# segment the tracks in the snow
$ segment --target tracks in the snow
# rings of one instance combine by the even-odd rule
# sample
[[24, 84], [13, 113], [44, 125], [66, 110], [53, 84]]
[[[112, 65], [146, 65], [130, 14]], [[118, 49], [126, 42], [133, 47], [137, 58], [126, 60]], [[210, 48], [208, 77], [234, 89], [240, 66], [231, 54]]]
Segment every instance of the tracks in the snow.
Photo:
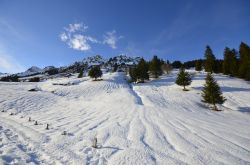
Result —
[[[37, 153], [31, 147], [30, 148], [28, 143], [23, 143], [21, 140], [19, 135], [11, 129], [7, 128], [4, 126], [0, 126], [0, 140], [1, 144], [0, 149], [0, 154], [4, 164], [9, 164], [16, 163], [21, 164], [32, 163], [37, 165], [40, 164], [41, 159], [39, 159], [39, 157]], [[24, 157], [20, 157], [23, 155], [24, 155]]]
[[[5, 134], [7, 135], [8, 139], [7, 141], [12, 142], [17, 146], [13, 148], [17, 148], [26, 153], [30, 153], [26, 151], [33, 151], [28, 155], [33, 156], [33, 157], [29, 159], [32, 160], [37, 161], [37, 163], [42, 162], [46, 164], [65, 163], [69, 164], [73, 163], [80, 164], [80, 162], [84, 162], [85, 160], [84, 158], [72, 151], [71, 150], [71, 149], [66, 146], [58, 144], [53, 143], [55, 142], [50, 141], [50, 138], [45, 135], [38, 132], [33, 129], [16, 122], [13, 120], [5, 118], [1, 116], [0, 117], [0, 118], [6, 128]], [[15, 135], [13, 136], [12, 137], [14, 131]]]

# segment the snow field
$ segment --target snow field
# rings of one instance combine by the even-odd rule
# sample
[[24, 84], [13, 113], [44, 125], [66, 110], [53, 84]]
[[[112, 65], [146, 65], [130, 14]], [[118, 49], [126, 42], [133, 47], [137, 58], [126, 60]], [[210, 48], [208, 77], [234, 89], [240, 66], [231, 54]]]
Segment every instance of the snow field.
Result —
[[[74, 78], [59, 78], [37, 83], [0, 83], [0, 108], [8, 112], [0, 112], [0, 160], [2, 164], [250, 164], [250, 84], [242, 80], [221, 75], [215, 75], [227, 100], [220, 108], [224, 110], [220, 112], [210, 111], [207, 106], [201, 102], [201, 91], [205, 76], [205, 73], [195, 73], [189, 92], [183, 92], [181, 88], [174, 83], [177, 72], [173, 72], [171, 75], [163, 76], [159, 79], [143, 84], [128, 84], [123, 73], [104, 74], [103, 81], [94, 82], [86, 77], [80, 79]], [[91, 148], [94, 137], [98, 139], [98, 149]], [[32, 88], [37, 88], [41, 91], [33, 92], [27, 91]], [[66, 86], [52, 84], [53, 83], [70, 84]], [[34, 120], [38, 120], [38, 125], [34, 125]], [[61, 135], [63, 131], [67, 131], [67, 135]], [[45, 129], [47, 122], [50, 130]], [[28, 122], [28, 117], [32, 118], [32, 122]], [[10, 117], [10, 112], [17, 113]]]

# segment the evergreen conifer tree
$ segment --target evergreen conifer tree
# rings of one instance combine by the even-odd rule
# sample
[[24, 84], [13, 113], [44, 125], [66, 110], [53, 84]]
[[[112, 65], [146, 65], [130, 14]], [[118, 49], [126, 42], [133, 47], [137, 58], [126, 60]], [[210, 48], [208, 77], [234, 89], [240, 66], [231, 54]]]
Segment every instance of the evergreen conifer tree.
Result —
[[183, 65], [181, 61], [174, 61], [171, 65], [173, 66], [171, 67], [178, 69], [182, 67]]
[[215, 60], [215, 64], [214, 71], [212, 72], [217, 73], [222, 73], [223, 71], [223, 60]]
[[237, 76], [238, 70], [238, 66], [237, 53], [235, 49], [230, 50], [230, 49], [226, 47], [224, 51], [224, 55], [223, 68], [223, 74], [234, 76]]
[[205, 80], [206, 80], [204, 87], [202, 91], [202, 101], [213, 105], [214, 106], [213, 108], [214, 110], [218, 110], [216, 106], [216, 104], [223, 104], [225, 100], [225, 99], [222, 95], [222, 93], [219, 86], [210, 73], [208, 73]]
[[159, 57], [155, 56], [154, 56], [150, 63], [149, 68], [150, 73], [151, 73], [154, 78], [158, 78], [161, 74], [162, 76], [161, 64], [161, 60], [157, 58]]
[[97, 78], [102, 76], [102, 72], [99, 66], [94, 66], [96, 67], [91, 68], [88, 74], [90, 77], [95, 79], [96, 81], [97, 79]]
[[130, 68], [129, 72], [131, 79], [132, 82], [141, 82], [143, 83], [144, 81], [149, 79], [148, 69], [148, 65], [146, 61], [143, 58], [139, 61], [138, 65], [134, 68]]
[[241, 41], [240, 47], [239, 54], [240, 52], [239, 68], [239, 76], [240, 78], [244, 78], [246, 80], [250, 80], [250, 47], [246, 44], [242, 42]]
[[136, 67], [135, 68], [131, 68], [129, 69], [129, 73], [131, 80], [131, 82], [136, 82], [137, 80], [137, 76], [138, 78], [137, 74]]
[[78, 76], [78, 78], [82, 78], [83, 76], [83, 70], [81, 70]]
[[232, 49], [231, 52], [232, 60], [231, 61], [230, 74], [233, 76], [237, 76], [238, 74], [238, 68], [239, 70], [238, 64], [237, 51], [234, 49]]
[[229, 75], [230, 74], [230, 70], [231, 56], [231, 51], [227, 46], [224, 51], [224, 55], [223, 68], [223, 74]]
[[195, 70], [197, 71], [201, 71], [202, 69], [202, 61], [201, 60], [197, 60], [195, 63]]
[[136, 67], [137, 76], [137, 80], [138, 80], [143, 83], [145, 81], [143, 80], [148, 80], [149, 78], [148, 69], [148, 65], [144, 59], [142, 58], [139, 62], [137, 68]]
[[191, 84], [192, 81], [191, 78], [190, 74], [187, 72], [184, 71], [186, 70], [182, 67], [179, 72], [177, 76], [176, 83], [177, 85], [182, 86], [185, 88], [182, 90], [187, 91], [185, 87]]
[[212, 72], [214, 72], [216, 68], [215, 68], [216, 66], [215, 61], [216, 59], [213, 53], [211, 48], [208, 46], [206, 48], [205, 55], [205, 59], [204, 68], [206, 72], [214, 73]]

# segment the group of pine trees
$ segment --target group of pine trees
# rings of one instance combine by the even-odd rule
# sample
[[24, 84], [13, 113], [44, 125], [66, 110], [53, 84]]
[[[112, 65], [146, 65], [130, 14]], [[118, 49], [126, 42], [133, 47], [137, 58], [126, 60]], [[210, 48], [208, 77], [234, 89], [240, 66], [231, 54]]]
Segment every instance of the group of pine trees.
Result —
[[[97, 78], [98, 78], [102, 77], [102, 73], [103, 74], [99, 66], [95, 66], [93, 67], [89, 70], [88, 75], [89, 76], [95, 80], [96, 82]], [[83, 76], [83, 71], [82, 69], [78, 75], [78, 78], [82, 78]]]
[[250, 81], [250, 47], [245, 43], [241, 42], [238, 53], [235, 49], [231, 49], [227, 47], [224, 50], [224, 59], [222, 60], [217, 60], [214, 55], [212, 49], [208, 46], [206, 47], [205, 54], [205, 60], [197, 60], [195, 64], [195, 68], [197, 71], [201, 71], [203, 66], [206, 72], [215, 73], [221, 73], [235, 77], [237, 77]]
[[[215, 80], [210, 72], [208, 72], [206, 77], [204, 86], [202, 92], [202, 101], [213, 105], [213, 110], [218, 111], [216, 104], [223, 104], [225, 100], [225, 99], [222, 95], [222, 93], [218, 84]], [[182, 67], [179, 71], [179, 72], [176, 79], [176, 84], [184, 87], [183, 91], [188, 91], [185, 87], [191, 84], [192, 80], [191, 79], [190, 73], [186, 72], [184, 67]]]
[[129, 72], [131, 79], [132, 82], [139, 82], [143, 83], [145, 80], [149, 80], [149, 75], [148, 71], [149, 69], [149, 65], [143, 58], [139, 61], [138, 65], [133, 68], [130, 68]]
[[[224, 60], [217, 60], [211, 48], [207, 45], [205, 52], [205, 60], [195, 60], [195, 71], [201, 71], [203, 67], [207, 74], [202, 92], [202, 101], [213, 105], [213, 110], [218, 110], [215, 104], [223, 104], [225, 100], [223, 96], [219, 86], [215, 79], [213, 78], [212, 73], [223, 73], [223, 74], [242, 78], [246, 80], [250, 80], [250, 47], [246, 44], [242, 42], [240, 45], [239, 54], [235, 49], [231, 49], [226, 47], [224, 51]], [[192, 81], [189, 73], [185, 71], [183, 64], [179, 61], [177, 61], [171, 66], [169, 62], [165, 62], [161, 60], [155, 55], [151, 61], [147, 62], [142, 58], [137, 65], [129, 70], [129, 74], [132, 82], [139, 82], [143, 83], [145, 80], [149, 80], [149, 77], [157, 78], [163, 74], [163, 72], [169, 73], [172, 67], [176, 68], [180, 68], [179, 72], [176, 79], [176, 84], [184, 87], [183, 91], [187, 91], [186, 86], [190, 85]], [[96, 79], [102, 76], [102, 73], [99, 67], [93, 67], [89, 72], [89, 76]], [[82, 77], [82, 72], [80, 72], [79, 77]]]
[[142, 58], [139, 62], [135, 67], [129, 69], [129, 73], [132, 82], [142, 83], [146, 80], [149, 80], [149, 77], [156, 78], [157, 78], [163, 74], [163, 72], [169, 73], [170, 69], [171, 71], [171, 66], [169, 62], [167, 60], [166, 64], [163, 60], [161, 60], [156, 56], [154, 56], [152, 60], [148, 62], [147, 62]]
[[89, 77], [94, 78], [95, 82], [97, 79], [97, 78], [102, 77], [102, 73], [103, 74], [99, 66], [96, 66], [92, 67], [89, 71], [88, 76], [91, 76]]

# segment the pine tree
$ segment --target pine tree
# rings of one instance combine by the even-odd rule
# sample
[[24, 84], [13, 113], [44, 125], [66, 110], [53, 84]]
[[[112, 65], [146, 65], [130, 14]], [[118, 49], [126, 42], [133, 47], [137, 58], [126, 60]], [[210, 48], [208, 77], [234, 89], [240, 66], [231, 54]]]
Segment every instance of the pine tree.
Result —
[[195, 70], [197, 71], [201, 71], [202, 69], [202, 60], [197, 60], [195, 63]]
[[202, 96], [203, 100], [202, 101], [213, 105], [215, 107], [212, 109], [217, 110], [216, 104], [223, 104], [226, 99], [222, 96], [222, 93], [219, 86], [210, 73], [208, 73], [205, 80], [206, 80], [204, 87], [202, 91]]
[[178, 69], [182, 67], [183, 65], [181, 61], [174, 61], [171, 65], [173, 66], [171, 67]]
[[238, 65], [237, 52], [234, 48], [233, 50], [232, 48], [231, 53], [232, 58], [231, 63], [230, 72], [232, 76], [237, 76], [238, 74], [238, 69], [239, 71]]
[[230, 69], [231, 71], [230, 67], [231, 61], [231, 51], [227, 46], [224, 51], [224, 55], [223, 68], [223, 74], [229, 75], [230, 73]]
[[113, 67], [113, 72], [116, 72], [118, 68], [118, 64], [116, 62]]
[[215, 63], [215, 61], [216, 59], [213, 53], [211, 48], [208, 46], [206, 48], [205, 55], [205, 59], [204, 68], [206, 72], [207, 72], [213, 73], [215, 70], [215, 66], [216, 68]]
[[240, 52], [239, 68], [239, 76], [240, 78], [244, 78], [246, 80], [250, 80], [250, 47], [246, 44], [242, 42], [241, 41], [240, 47], [239, 54]]
[[102, 72], [99, 66], [94, 66], [96, 67], [91, 68], [88, 74], [90, 77], [95, 79], [96, 81], [97, 79], [97, 78], [102, 76]]
[[234, 76], [237, 76], [238, 72], [238, 66], [237, 53], [235, 49], [230, 50], [230, 49], [226, 47], [224, 51], [224, 55], [223, 68], [223, 74]]
[[148, 65], [146, 61], [142, 58], [139, 62], [137, 66], [133, 68], [130, 68], [129, 72], [131, 79], [132, 82], [139, 82], [143, 83], [144, 81], [149, 79], [148, 69]]
[[131, 68], [129, 69], [129, 73], [131, 80], [131, 82], [136, 82], [137, 81], [137, 77], [136, 72], [137, 74], [136, 69], [137, 68]]
[[78, 78], [82, 78], [83, 76], [83, 70], [81, 70], [78, 76]]
[[148, 65], [144, 59], [142, 58], [139, 62], [137, 67], [136, 69], [137, 75], [136, 73], [137, 77], [137, 81], [138, 80], [143, 83], [145, 81], [143, 80], [148, 80], [149, 78], [148, 69]]
[[150, 73], [151, 73], [154, 78], [158, 78], [161, 74], [162, 76], [161, 64], [161, 60], [159, 60], [157, 56], [154, 56], [150, 63], [149, 68]]
[[186, 73], [184, 68], [181, 68], [177, 76], [176, 83], [177, 85], [182, 86], [185, 88], [182, 90], [187, 91], [185, 87], [191, 84], [192, 81], [191, 78], [190, 74], [187, 72]]
[[223, 60], [215, 60], [214, 74], [215, 73], [222, 73], [223, 71]]

